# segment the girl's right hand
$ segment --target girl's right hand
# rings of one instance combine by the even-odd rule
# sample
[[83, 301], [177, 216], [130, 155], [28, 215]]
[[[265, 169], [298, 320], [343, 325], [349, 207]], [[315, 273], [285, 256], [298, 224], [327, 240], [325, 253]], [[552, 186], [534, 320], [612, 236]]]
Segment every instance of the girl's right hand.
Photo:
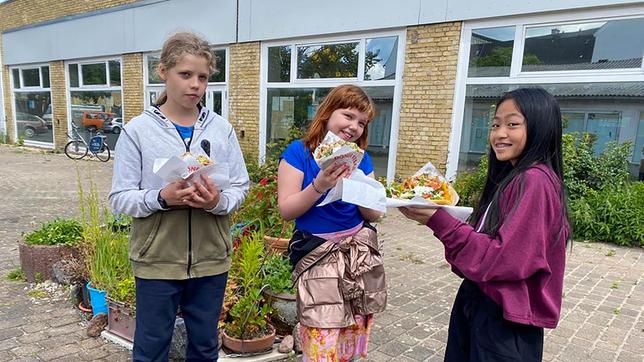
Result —
[[344, 178], [349, 176], [349, 169], [348, 165], [344, 164], [333, 164], [327, 168], [320, 171], [313, 181], [317, 189], [324, 192], [334, 187], [340, 179]]
[[186, 180], [179, 180], [171, 183], [167, 185], [161, 190], [160, 194], [162, 198], [166, 201], [167, 205], [182, 205], [187, 204], [183, 201], [186, 199], [190, 199], [196, 190], [195, 185], [189, 186]]

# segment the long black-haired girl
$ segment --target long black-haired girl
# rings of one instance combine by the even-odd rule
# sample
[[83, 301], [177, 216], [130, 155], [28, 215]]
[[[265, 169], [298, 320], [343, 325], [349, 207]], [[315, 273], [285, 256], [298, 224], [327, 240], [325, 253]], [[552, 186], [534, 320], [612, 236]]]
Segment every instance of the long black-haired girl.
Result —
[[566, 244], [570, 234], [570, 226], [567, 218], [562, 165], [562, 126], [560, 109], [556, 100], [542, 88], [520, 88], [505, 94], [497, 105], [489, 136], [490, 145], [488, 174], [478, 209], [472, 214], [469, 224], [460, 222], [441, 209], [402, 208], [401, 212], [407, 217], [427, 225], [444, 245], [446, 258], [455, 273], [464, 278], [452, 307], [445, 361], [542, 361], [544, 328], [555, 328], [559, 320], [561, 307]]

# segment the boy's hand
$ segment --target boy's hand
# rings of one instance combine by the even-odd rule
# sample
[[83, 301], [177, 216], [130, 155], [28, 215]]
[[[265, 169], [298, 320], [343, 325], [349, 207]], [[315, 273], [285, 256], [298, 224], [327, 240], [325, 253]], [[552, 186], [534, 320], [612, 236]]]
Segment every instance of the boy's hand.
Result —
[[188, 186], [188, 184], [184, 179], [179, 181], [173, 182], [167, 185], [161, 190], [160, 195], [166, 202], [168, 206], [177, 205], [184, 205], [183, 200], [193, 194], [196, 190], [195, 186]]
[[207, 210], [214, 208], [219, 203], [220, 195], [217, 185], [206, 175], [201, 175], [201, 180], [195, 179], [194, 182], [195, 192], [185, 199], [185, 204], [195, 208], [201, 208]]

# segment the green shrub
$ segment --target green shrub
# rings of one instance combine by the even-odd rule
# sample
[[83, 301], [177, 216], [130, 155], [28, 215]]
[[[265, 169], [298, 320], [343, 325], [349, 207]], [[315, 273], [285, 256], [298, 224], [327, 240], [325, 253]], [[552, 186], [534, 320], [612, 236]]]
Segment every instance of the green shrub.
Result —
[[453, 185], [460, 198], [458, 205], [463, 206], [477, 207], [480, 196], [484, 186], [487, 175], [488, 160], [487, 155], [483, 155], [476, 170], [471, 172], [463, 172], [458, 175]]
[[608, 187], [600, 191], [588, 190], [585, 196], [570, 201], [570, 218], [575, 239], [580, 239], [613, 242], [619, 245], [634, 246], [644, 246], [644, 182], [635, 182], [614, 187]]
[[267, 256], [267, 257], [262, 268], [264, 275], [264, 284], [268, 286], [273, 293], [281, 293], [294, 294], [295, 290], [292, 286], [291, 275], [292, 271], [292, 267], [289, 260], [277, 253]]
[[79, 221], [74, 219], [56, 219], [42, 225], [40, 228], [26, 235], [25, 240], [28, 245], [62, 245], [73, 246], [77, 244], [82, 238], [83, 227]]
[[573, 200], [584, 196], [591, 190], [599, 190], [609, 187], [614, 187], [625, 184], [629, 177], [629, 160], [632, 154], [633, 143], [627, 142], [620, 145], [616, 142], [609, 142], [600, 156], [594, 156], [593, 147], [596, 140], [595, 135], [571, 133], [563, 135], [564, 179], [567, 189], [569, 198]]
[[[633, 145], [629, 141], [622, 144], [610, 141], [599, 156], [595, 156], [593, 149], [596, 139], [595, 135], [571, 133], [563, 135], [564, 181], [567, 189], [569, 204], [569, 216], [575, 239], [581, 239], [612, 242], [621, 245], [644, 246], [644, 187], [642, 182], [629, 183], [629, 160], [632, 154]], [[485, 182], [487, 167], [487, 157], [483, 156], [476, 171], [460, 173], [456, 179], [454, 186], [460, 197], [459, 205], [476, 207]]]

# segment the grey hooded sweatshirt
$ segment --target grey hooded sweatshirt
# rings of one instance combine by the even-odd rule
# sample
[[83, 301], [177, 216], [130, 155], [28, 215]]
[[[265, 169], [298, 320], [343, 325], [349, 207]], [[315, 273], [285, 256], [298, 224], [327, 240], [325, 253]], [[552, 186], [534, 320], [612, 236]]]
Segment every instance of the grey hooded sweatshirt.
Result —
[[[229, 270], [232, 250], [229, 232], [228, 215], [242, 204], [249, 187], [249, 180], [242, 154], [232, 125], [220, 116], [203, 106], [200, 111], [189, 147], [185, 145], [173, 123], [156, 107], [150, 107], [125, 125], [116, 146], [112, 187], [109, 197], [110, 208], [115, 212], [126, 214], [133, 217], [129, 252], [135, 276], [146, 279], [183, 279], [221, 274]], [[158, 202], [159, 191], [167, 184], [153, 172], [154, 159], [181, 155], [189, 150], [195, 154], [203, 154], [202, 145], [205, 139], [210, 145], [210, 158], [216, 163], [229, 163], [230, 187], [221, 192], [219, 204], [210, 210], [197, 209], [186, 207], [173, 207], [164, 210]]]

